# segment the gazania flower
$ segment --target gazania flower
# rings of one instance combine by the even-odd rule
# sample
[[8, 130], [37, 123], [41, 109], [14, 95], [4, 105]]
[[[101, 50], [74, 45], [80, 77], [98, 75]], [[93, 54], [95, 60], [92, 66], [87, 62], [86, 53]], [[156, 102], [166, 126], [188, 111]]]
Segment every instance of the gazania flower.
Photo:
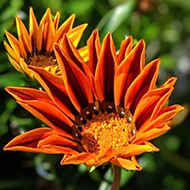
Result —
[[[29, 65], [44, 68], [54, 74], [60, 75], [60, 71], [53, 51], [53, 46], [54, 42], [60, 43], [63, 36], [66, 32], [68, 36], [76, 47], [78, 44], [85, 28], [86, 28], [87, 24], [84, 24], [73, 28], [74, 18], [75, 20], [75, 15], [70, 16], [59, 28], [59, 24], [60, 14], [61, 13], [57, 12], [54, 19], [52, 19], [51, 12], [49, 7], [41, 20], [39, 26], [36, 19], [32, 8], [30, 8], [29, 29], [29, 33], [21, 20], [17, 15], [16, 19], [16, 23], [18, 35], [18, 40], [13, 35], [6, 31], [6, 34], [9, 44], [4, 40], [4, 45], [8, 53], [8, 57], [13, 66], [19, 71], [27, 74], [32, 77], [30, 70], [28, 68]], [[85, 52], [85, 48], [79, 50], [83, 55]]]
[[149, 141], [163, 134], [171, 128], [168, 125], [176, 114], [184, 108], [178, 105], [166, 107], [165, 104], [173, 91], [176, 78], [171, 78], [160, 87], [156, 87], [156, 83], [159, 70], [160, 59], [156, 59], [145, 66], [145, 44], [142, 39], [132, 50], [132, 37], [129, 37], [122, 42], [119, 54], [117, 56], [111, 34], [108, 34], [104, 39], [101, 47], [98, 33], [96, 29], [92, 34], [88, 41], [88, 64], [85, 63], [72, 42], [66, 35], [62, 44], [54, 46], [56, 56], [62, 74], [62, 78], [55, 76], [48, 72], [36, 67], [30, 67], [31, 71], [46, 91], [27, 88], [10, 87], [5, 89], [17, 100], [18, 103], [49, 126], [37, 128], [22, 134], [15, 138], [5, 146], [4, 150], [25, 151], [59, 154], [65, 154], [60, 164], [80, 164], [84, 163], [88, 166], [98, 166], [108, 162], [129, 170], [142, 170], [136, 159], [136, 156], [146, 152], [151, 152], [160, 150]]

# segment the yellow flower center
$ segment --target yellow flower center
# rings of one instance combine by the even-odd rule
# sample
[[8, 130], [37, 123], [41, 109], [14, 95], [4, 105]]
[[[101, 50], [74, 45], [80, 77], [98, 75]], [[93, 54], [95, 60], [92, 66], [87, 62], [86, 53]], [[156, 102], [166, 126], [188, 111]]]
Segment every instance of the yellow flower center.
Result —
[[29, 57], [28, 62], [27, 60], [27, 64], [32, 66], [41, 67], [48, 71], [52, 73], [52, 74], [61, 75], [60, 72], [60, 70], [57, 63], [56, 59], [52, 56], [42, 55], [38, 55], [34, 54], [33, 56]]
[[97, 154], [111, 147], [115, 149], [117, 153], [124, 148], [129, 144], [130, 144], [135, 137], [136, 132], [136, 128], [131, 116], [122, 117], [117, 113], [108, 113], [106, 112], [102, 113], [100, 111], [98, 115], [93, 115], [93, 116], [91, 120], [87, 120], [86, 124], [82, 125], [81, 138], [81, 143], [86, 152], [98, 153]]
[[31, 57], [29, 57], [28, 64], [29, 65], [40, 67], [47, 68], [45, 67], [52, 66], [57, 66], [57, 62], [56, 59], [51, 56], [39, 55], [35, 55]]

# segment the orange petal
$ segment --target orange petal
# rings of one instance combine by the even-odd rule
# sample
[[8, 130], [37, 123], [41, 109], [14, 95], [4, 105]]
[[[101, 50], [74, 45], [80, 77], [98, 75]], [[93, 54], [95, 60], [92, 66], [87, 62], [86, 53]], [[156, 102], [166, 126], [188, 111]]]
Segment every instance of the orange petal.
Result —
[[29, 18], [30, 16], [29, 21], [29, 27], [30, 35], [32, 39], [32, 45], [33, 47], [37, 47], [37, 35], [40, 35], [36, 32], [38, 32], [38, 24], [36, 18], [34, 14], [33, 8], [31, 6], [30, 8], [30, 13]]
[[8, 55], [8, 58], [10, 62], [11, 62], [15, 69], [23, 73], [24, 73], [24, 72], [19, 63], [17, 62]]
[[51, 14], [51, 10], [48, 8], [45, 13], [41, 21], [40, 22], [40, 26], [38, 26], [43, 28], [42, 41], [42, 50], [45, 51], [52, 51], [53, 42], [53, 38], [55, 33], [54, 25]]
[[53, 41], [55, 42], [59, 42], [59, 41], [63, 36], [64, 34], [69, 32], [72, 28], [75, 18], [75, 14], [74, 14], [70, 16], [59, 28], [55, 34], [54, 39]]
[[160, 88], [150, 91], [144, 95], [142, 99], [139, 102], [135, 110], [134, 115], [134, 122], [135, 122], [138, 129], [144, 124], [145, 125], [152, 119], [150, 118], [154, 118], [155, 114], [162, 108], [164, 104], [167, 100], [171, 94], [173, 90], [173, 87], [168, 87], [170, 88]]
[[144, 125], [144, 126], [140, 128], [138, 132], [140, 133], [141, 132], [147, 131], [151, 129], [159, 127], [160, 125], [169, 121], [176, 115], [185, 108], [181, 107], [183, 106], [178, 105], [174, 105], [169, 107], [163, 108], [162, 108], [154, 120], [151, 121], [149, 125]]
[[[60, 141], [63, 143], [57, 143], [57, 140], [53, 141], [53, 137], [55, 136], [54, 131], [49, 128], [38, 128], [24, 133], [16, 137], [7, 144], [4, 148], [4, 150], [19, 151], [25, 151], [39, 153], [49, 153], [56, 154], [63, 153], [61, 154], [68, 153], [76, 153], [75, 148], [77, 147], [73, 146], [70, 146], [69, 148], [67, 141], [64, 145], [64, 140]], [[49, 141], [45, 139], [52, 139], [50, 140]], [[38, 144], [41, 144], [41, 146], [38, 146]]]
[[122, 41], [118, 57], [118, 63], [120, 64], [131, 51], [132, 49], [133, 44], [133, 40], [132, 36], [128, 36], [125, 40]]
[[38, 28], [37, 34], [36, 37], [36, 46], [39, 52], [40, 50], [41, 52], [42, 47], [43, 37], [43, 25], [40, 25]]
[[80, 55], [78, 51], [71, 41], [67, 36], [66, 34], [62, 39], [61, 43], [59, 44], [61, 48], [61, 49], [67, 57], [73, 61], [86, 76], [89, 80], [91, 85], [93, 85], [94, 79], [94, 78], [89, 68]]
[[46, 38], [44, 36], [44, 42], [45, 40], [46, 39], [47, 43], [46, 48], [45, 48], [47, 52], [52, 52], [53, 50], [53, 46], [54, 40], [53, 42], [54, 32], [54, 28], [53, 30], [54, 27], [53, 22], [51, 22], [48, 24], [47, 31], [47, 36], [46, 34], [47, 37]]
[[167, 101], [169, 97], [174, 89], [172, 87], [169, 92], [164, 95], [156, 105], [151, 115], [150, 121], [151, 119], [151, 121], [155, 119], [160, 110], [162, 109], [164, 105]]
[[131, 84], [140, 73], [144, 67], [145, 61], [145, 44], [143, 40], [142, 39], [128, 55], [118, 67], [116, 73], [115, 72], [114, 87], [114, 92], [115, 104], [116, 106], [121, 105], [123, 108], [124, 106], [124, 99], [126, 92]]
[[125, 109], [129, 109], [133, 112], [140, 99], [141, 99], [146, 92], [155, 88], [156, 81], [158, 76], [160, 61], [160, 59], [157, 59], [148, 64], [139, 75], [133, 82], [128, 89], [125, 96], [125, 101], [124, 106], [125, 104]]
[[51, 74], [51, 73], [47, 71], [42, 68], [33, 67], [29, 67], [33, 72], [34, 77], [37, 79], [48, 94], [56, 105], [63, 111], [66, 115], [74, 120], [75, 119], [75, 115], [78, 113], [71, 102], [66, 91], [63, 81], [61, 78]]
[[111, 34], [107, 34], [103, 41], [103, 43], [97, 66], [95, 76], [95, 84], [96, 94], [98, 98], [101, 102], [105, 100], [109, 102], [113, 102], [114, 100], [114, 89], [113, 85], [114, 81], [114, 76], [116, 68], [118, 64], [113, 40]]
[[33, 130], [32, 130], [22, 134], [16, 137], [7, 144], [4, 148], [4, 150], [22, 151], [37, 152], [47, 153], [47, 151], [44, 152], [41, 148], [37, 148], [37, 144], [40, 139], [43, 138], [44, 134], [48, 133], [52, 131], [50, 128], [38, 128]]
[[59, 153], [70, 154], [74, 154], [78, 153], [78, 150], [75, 142], [70, 139], [64, 138], [66, 137], [61, 136], [61, 134], [51, 134], [38, 142], [37, 147], [39, 148], [43, 148], [44, 150], [48, 150], [52, 152], [53, 153]]
[[91, 103], [93, 103], [93, 97], [90, 83], [89, 82], [89, 81], [82, 71], [76, 65], [70, 58], [65, 55], [61, 47], [59, 47], [56, 43], [55, 45], [55, 52], [58, 63], [61, 70], [66, 89], [69, 96], [72, 102], [76, 109], [80, 112], [81, 110], [81, 108], [85, 108], [86, 107]]
[[183, 110], [184, 110], [184, 107], [183, 107], [179, 105], [173, 105], [169, 107], [166, 107], [160, 110], [156, 119], [157, 121], [154, 120], [153, 122], [157, 122], [156, 123], [161, 120], [162, 122], [166, 122], [166, 121], [171, 119], [178, 113]]
[[20, 58], [20, 65], [23, 71], [32, 78], [33, 78], [31, 71], [28, 69], [28, 65], [27, 64], [23, 58]]
[[90, 69], [93, 75], [95, 75], [95, 72], [98, 61], [99, 56], [100, 52], [100, 43], [99, 34], [97, 29], [95, 29], [91, 35], [87, 42], [88, 50], [88, 56], [89, 54], [88, 62], [88, 66]]
[[130, 159], [124, 159], [119, 157], [114, 159], [113, 159], [110, 161], [111, 163], [116, 165], [127, 170], [139, 170], [139, 172], [142, 168], [138, 163], [135, 158], [136, 157], [132, 157], [130, 161]]
[[138, 144], [142, 143], [146, 141], [149, 141], [158, 137], [162, 135], [167, 132], [170, 128], [167, 124], [163, 124], [159, 126], [160, 127], [150, 129], [150, 130], [143, 132], [138, 132], [136, 137], [134, 141], [132, 142]]
[[78, 51], [80, 55], [84, 61], [85, 62], [89, 61], [88, 60], [88, 48], [89, 47], [85, 46], [79, 49], [78, 50]]
[[60, 16], [60, 12], [58, 11], [55, 16], [54, 21], [54, 25], [55, 31], [57, 31], [59, 24]]
[[24, 48], [22, 43], [16, 39], [13, 35], [6, 31], [5, 32], [6, 36], [11, 46], [17, 55], [21, 55], [23, 58], [27, 58], [27, 54], [25, 49]]
[[113, 157], [115, 157], [116, 152], [115, 151], [112, 147], [111, 147], [97, 155], [96, 157], [91, 159], [86, 162], [86, 165], [89, 166], [99, 166], [105, 163], [110, 161]]
[[61, 49], [67, 57], [68, 57], [79, 67], [82, 72], [86, 74], [89, 79], [90, 77], [89, 75], [90, 71], [88, 67], [84, 61], [83, 60], [78, 51], [73, 44], [69, 38], [65, 35], [64, 36], [60, 44]]
[[46, 145], [40, 148], [43, 149], [45, 151], [47, 151], [47, 153], [52, 154], [74, 154], [78, 153], [77, 148], [75, 147], [67, 147], [55, 145]]
[[172, 77], [168, 79], [161, 87], [173, 87], [177, 80], [177, 78], [176, 77]]
[[67, 33], [67, 35], [71, 40], [75, 47], [77, 47], [79, 42], [81, 38], [83, 33], [87, 26], [87, 24], [83, 24], [81, 25], [80, 25], [74, 28]]
[[87, 152], [82, 152], [82, 153], [71, 155], [65, 155], [61, 161], [62, 166], [63, 165], [74, 164], [81, 164], [85, 163], [89, 160], [96, 157], [95, 156], [95, 155], [91, 153]]
[[54, 129], [61, 131], [65, 131], [70, 135], [71, 130], [70, 126], [74, 125], [73, 124], [54, 104], [47, 96], [45, 92], [42, 93], [41, 91], [34, 90], [27, 88], [9, 88], [11, 87], [5, 89], [18, 101], [18, 103], [35, 116], [41, 120]]
[[10, 56], [11, 56], [11, 60], [12, 58], [17, 64], [18, 65], [19, 65], [19, 61], [20, 55], [15, 52], [9, 45], [5, 40], [4, 43], [5, 48]]
[[52, 134], [47, 137], [39, 141], [37, 146], [40, 147], [42, 147], [48, 145], [53, 145], [66, 146], [70, 147], [75, 146], [76, 148], [76, 143], [70, 139], [64, 138], [66, 137], [61, 136], [61, 134]]
[[23, 87], [6, 87], [5, 90], [11, 94], [15, 99], [19, 101], [24, 100], [35, 100], [35, 99], [40, 101], [40, 100], [44, 101], [51, 102], [51, 100], [47, 94], [46, 92], [35, 89]]
[[62, 133], [66, 132], [65, 133], [64, 135], [68, 137], [71, 137], [72, 131], [71, 127], [73, 124], [66, 116], [66, 115], [61, 112], [55, 105], [46, 102], [35, 100], [31, 100], [27, 101], [27, 100], [24, 101], [18, 101], [18, 103], [28, 111], [45, 123], [53, 129], [54, 129], [61, 132]]
[[148, 142], [143, 142], [143, 144], [131, 144], [129, 145], [125, 148], [119, 153], [119, 156], [123, 158], [128, 158], [132, 156], [136, 156], [141, 154], [145, 152], [152, 152], [159, 151], [159, 149], [157, 148], [152, 144]]
[[[45, 23], [44, 27], [43, 36], [43, 42], [46, 42], [42, 44], [44, 50], [48, 51], [46, 52], [50, 51], [49, 52], [53, 51], [53, 45], [54, 41], [53, 40], [54, 34], [55, 32], [53, 22], [51, 18], [50, 21]], [[43, 46], [43, 44], [46, 44], [46, 46]]]
[[19, 17], [16, 16], [16, 22], [18, 37], [20, 42], [22, 42], [26, 51], [26, 52], [31, 53], [32, 53], [32, 46], [29, 36], [28, 32], [25, 26]]

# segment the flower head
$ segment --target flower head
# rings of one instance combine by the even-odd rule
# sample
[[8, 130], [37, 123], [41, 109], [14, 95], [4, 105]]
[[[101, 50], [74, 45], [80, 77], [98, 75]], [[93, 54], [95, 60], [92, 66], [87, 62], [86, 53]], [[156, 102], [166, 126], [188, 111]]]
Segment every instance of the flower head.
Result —
[[[75, 20], [75, 15], [72, 15], [59, 27], [60, 12], [57, 12], [53, 20], [50, 9], [48, 8], [38, 25], [37, 21], [32, 8], [30, 8], [29, 29], [29, 33], [21, 20], [17, 15], [16, 18], [16, 23], [18, 35], [18, 40], [13, 35], [6, 31], [6, 34], [9, 44], [4, 40], [4, 45], [8, 53], [8, 57], [13, 66], [19, 71], [27, 74], [31, 77], [33, 76], [28, 68], [29, 64], [30, 65], [44, 68], [54, 74], [59, 76], [60, 72], [53, 50], [53, 46], [54, 42], [60, 43], [65, 32], [71, 40], [76, 47], [79, 42], [85, 28], [86, 28], [87, 24], [84, 24], [73, 28], [74, 18]], [[79, 52], [84, 53], [85, 48], [82, 48]]]
[[50, 128], [47, 127], [37, 128], [20, 135], [7, 144], [4, 149], [8, 150], [50, 153], [58, 153], [65, 154], [60, 164], [79, 164], [83, 163], [89, 166], [98, 166], [104, 163], [109, 162], [129, 170], [141, 170], [141, 167], [136, 160], [136, 156], [146, 152], [151, 152], [160, 150], [149, 141], [167, 132], [170, 128], [168, 125], [176, 114], [184, 108], [178, 105], [166, 107], [165, 105], [174, 88], [175, 78], [171, 78], [160, 87], [156, 87], [156, 83], [159, 70], [160, 59], [156, 59], [145, 66], [145, 44], [142, 39], [133, 49], [132, 46], [133, 40], [131, 36], [124, 40], [121, 44], [119, 54], [116, 54], [111, 33], [105, 37], [101, 46], [97, 29], [92, 34], [87, 43], [88, 51], [88, 63], [86, 64], [69, 38], [65, 34], [62, 44], [55, 44], [54, 48], [56, 56], [62, 75], [58, 77], [48, 72], [36, 67], [30, 67], [31, 71], [41, 84], [45, 91], [28, 88], [10, 87], [6, 89], [10, 94], [14, 96], [20, 105], [47, 124]]

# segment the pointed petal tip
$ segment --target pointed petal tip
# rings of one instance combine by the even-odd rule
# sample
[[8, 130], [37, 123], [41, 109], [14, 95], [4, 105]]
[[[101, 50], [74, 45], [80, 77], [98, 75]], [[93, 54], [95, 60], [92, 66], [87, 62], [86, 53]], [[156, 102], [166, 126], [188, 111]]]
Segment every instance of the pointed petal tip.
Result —
[[136, 45], [137, 46], [142, 46], [143, 50], [144, 49], [146, 48], [146, 44], [144, 40], [145, 39], [141, 39]]
[[16, 22], [16, 24], [20, 25], [20, 22], [22, 22], [21, 18], [17, 15], [15, 16]]
[[103, 43], [101, 44], [105, 44], [110, 43], [108, 44], [114, 43], [113, 40], [112, 33], [107, 33], [103, 40]]
[[6, 48], [7, 43], [5, 39], [3, 42], [3, 44], [6, 50]]
[[11, 87], [7, 86], [9, 87], [5, 87], [5, 90], [9, 93], [11, 93], [12, 89], [17, 88], [15, 87]]
[[70, 17], [73, 19], [77, 18], [76, 17], [76, 14], [72, 14]]
[[159, 64], [160, 64], [161, 60], [161, 58], [158, 58], [154, 60]]
[[84, 30], [88, 25], [88, 23], [85, 23], [80, 26], [83, 26]]
[[138, 42], [144, 44], [145, 44], [145, 43], [144, 39], [142, 39]]
[[17, 93], [17, 89], [21, 88], [19, 87], [6, 87], [5, 90], [6, 91], [12, 96], [16, 99], [17, 102], [18, 98], [16, 95]]
[[53, 48], [55, 52], [55, 54], [59, 52], [58, 51], [60, 50], [60, 47], [58, 43], [54, 43]]
[[11, 35], [6, 29], [5, 31], [5, 35], [8, 37], [10, 35]]
[[5, 151], [9, 150], [8, 145], [9, 144], [6, 144], [3, 149], [3, 151]]
[[106, 38], [107, 37], [112, 38], [112, 33], [109, 32], [105, 37]]
[[180, 112], [184, 110], [186, 108], [180, 105], [177, 105], [177, 111]]
[[29, 8], [30, 13], [33, 12], [34, 12], [32, 7]]
[[60, 11], [57, 11], [56, 14], [56, 16], [60, 17]]
[[126, 35], [124, 40], [129, 39], [131, 41], [133, 41], [133, 36], [131, 35], [126, 36], [128, 35]]
[[47, 7], [46, 12], [51, 14], [51, 10], [52, 9], [48, 8]]
[[[55, 49], [59, 48], [59, 44], [56, 42], [54, 42], [53, 47]], [[65, 35], [62, 37], [65, 38]]]
[[10, 151], [14, 148], [10, 145], [11, 143], [11, 141], [9, 142], [4, 146], [3, 151]]
[[96, 33], [95, 34], [99, 33], [98, 29], [96, 29], [98, 28], [94, 29], [92, 33]]

